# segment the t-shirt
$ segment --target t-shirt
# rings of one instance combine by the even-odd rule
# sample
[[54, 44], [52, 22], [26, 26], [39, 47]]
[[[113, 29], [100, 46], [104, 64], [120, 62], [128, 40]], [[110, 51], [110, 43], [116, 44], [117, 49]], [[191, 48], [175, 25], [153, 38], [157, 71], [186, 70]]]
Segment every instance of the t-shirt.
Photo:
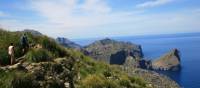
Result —
[[9, 46], [8, 50], [8, 54], [11, 55], [14, 53], [14, 48], [13, 50], [14, 46]]

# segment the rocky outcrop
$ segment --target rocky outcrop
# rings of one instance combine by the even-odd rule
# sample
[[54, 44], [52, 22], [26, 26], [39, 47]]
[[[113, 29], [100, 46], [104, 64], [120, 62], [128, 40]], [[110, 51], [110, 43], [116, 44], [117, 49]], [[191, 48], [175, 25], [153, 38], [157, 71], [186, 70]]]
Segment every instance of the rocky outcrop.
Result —
[[56, 41], [60, 44], [66, 47], [75, 49], [80, 50], [83, 48], [78, 44], [77, 44], [74, 42], [73, 42], [66, 38], [61, 37], [57, 37], [59, 38], [56, 38]]
[[87, 52], [87, 54], [97, 60], [102, 61], [109, 62], [107, 63], [114, 64], [120, 64], [120, 65], [124, 63], [127, 57], [128, 56], [132, 56], [134, 58], [142, 58], [143, 56], [142, 50], [140, 45], [133, 44], [129, 42], [124, 42], [112, 40], [107, 38], [107, 39], [100, 40], [93, 43], [85, 47], [84, 47]]
[[30, 33], [35, 36], [42, 36], [43, 34], [35, 30], [31, 29], [24, 29], [23, 31], [19, 31], [19, 32], [26, 33]]
[[[125, 65], [121, 66], [122, 70], [124, 71], [129, 75], [131, 75], [141, 78], [147, 82], [147, 83], [150, 88], [180, 88], [179, 84], [178, 84], [174, 81], [168, 77], [159, 73], [158, 73], [154, 71], [143, 69], [139, 68], [135, 68], [128, 66]], [[131, 59], [130, 57], [129, 60]], [[130, 63], [131, 65], [131, 62]]]
[[130, 67], [135, 68], [139, 67], [139, 59], [133, 58], [132, 56], [128, 56], [125, 61], [123, 65], [126, 67]]
[[178, 70], [180, 67], [180, 58], [179, 51], [176, 49], [174, 49], [168, 53], [167, 54], [152, 62], [152, 68], [156, 70]]
[[145, 82], [149, 83], [147, 84], [153, 88], [180, 88], [179, 84], [178, 84], [174, 81], [168, 77], [164, 75], [157, 73], [156, 72], [142, 69], [137, 68], [139, 69], [136, 69], [132, 70], [131, 74], [136, 76], [141, 77], [145, 80], [147, 81]]

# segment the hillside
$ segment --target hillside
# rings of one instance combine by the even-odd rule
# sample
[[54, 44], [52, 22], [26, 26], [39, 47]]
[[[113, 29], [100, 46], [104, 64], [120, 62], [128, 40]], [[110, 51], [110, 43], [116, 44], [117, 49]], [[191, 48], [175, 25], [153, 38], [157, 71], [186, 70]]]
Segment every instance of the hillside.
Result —
[[[20, 32], [13, 32], [5, 31], [1, 29], [0, 32], [0, 65], [1, 63], [0, 70], [0, 88], [164, 88], [179, 88], [178, 84], [173, 81], [158, 74], [157, 78], [153, 77], [154, 73], [150, 74], [149, 72], [144, 73], [150, 75], [148, 80], [146, 79], [147, 75], [143, 77], [141, 73], [137, 71], [132, 72], [129, 74], [124, 68], [117, 65], [110, 65], [106, 63], [94, 61], [93, 59], [85, 55], [78, 51], [71, 49], [63, 47], [56, 43], [55, 40], [43, 35], [41, 36], [35, 36], [27, 32], [28, 40], [31, 47], [24, 56], [21, 52], [21, 48], [19, 42], [20, 36], [23, 34]], [[14, 65], [8, 65], [9, 61], [7, 53], [7, 46], [13, 41], [15, 48], [15, 55], [17, 59], [17, 63]], [[154, 79], [163, 83], [151, 81]]]

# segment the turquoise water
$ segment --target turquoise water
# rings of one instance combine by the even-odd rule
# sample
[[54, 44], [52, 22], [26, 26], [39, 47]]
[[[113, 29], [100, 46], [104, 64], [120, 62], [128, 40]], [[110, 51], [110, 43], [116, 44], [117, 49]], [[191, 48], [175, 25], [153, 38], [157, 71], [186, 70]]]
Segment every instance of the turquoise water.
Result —
[[[142, 45], [143, 52], [146, 59], [155, 59], [166, 53], [172, 49], [174, 48], [178, 48], [180, 50], [181, 54], [181, 64], [182, 68], [180, 71], [170, 72], [164, 71], [166, 72], [159, 72], [168, 76], [173, 79], [183, 87], [186, 88], [200, 88], [200, 33], [191, 33], [189, 34], [181, 34], [163, 35], [147, 36], [119, 37], [115, 37], [114, 39], [122, 41], [127, 41], [138, 44]], [[75, 40], [78, 44], [85, 45], [89, 44], [99, 39], [83, 39], [81, 40]]]

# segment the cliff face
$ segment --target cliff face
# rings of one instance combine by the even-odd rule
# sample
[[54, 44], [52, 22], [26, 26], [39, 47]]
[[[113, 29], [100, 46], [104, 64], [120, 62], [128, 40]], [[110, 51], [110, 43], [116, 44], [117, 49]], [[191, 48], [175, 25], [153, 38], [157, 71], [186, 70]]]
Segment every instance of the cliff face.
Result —
[[109, 39], [102, 39], [104, 40], [97, 41], [85, 47], [86, 52], [87, 50], [88, 55], [92, 57], [97, 60], [102, 61], [104, 61], [111, 64], [120, 64], [120, 65], [124, 63], [127, 57], [127, 56], [131, 56], [135, 58], [142, 58], [143, 56], [142, 50], [140, 45], [133, 44], [129, 42], [122, 42]]
[[158, 70], [178, 70], [180, 67], [180, 60], [179, 51], [176, 49], [174, 49], [168, 53], [167, 54], [152, 62], [152, 68]]
[[158, 59], [154, 60], [149, 60], [143, 59], [143, 54], [142, 49], [140, 45], [133, 44], [128, 42], [122, 42], [109, 39], [104, 39], [95, 42], [83, 48], [87, 53], [86, 55], [90, 56], [99, 61], [103, 61], [111, 64], [115, 64], [128, 66], [136, 68], [140, 68], [154, 70], [178, 70], [180, 67], [180, 60], [179, 51], [176, 49], [173, 50]]

